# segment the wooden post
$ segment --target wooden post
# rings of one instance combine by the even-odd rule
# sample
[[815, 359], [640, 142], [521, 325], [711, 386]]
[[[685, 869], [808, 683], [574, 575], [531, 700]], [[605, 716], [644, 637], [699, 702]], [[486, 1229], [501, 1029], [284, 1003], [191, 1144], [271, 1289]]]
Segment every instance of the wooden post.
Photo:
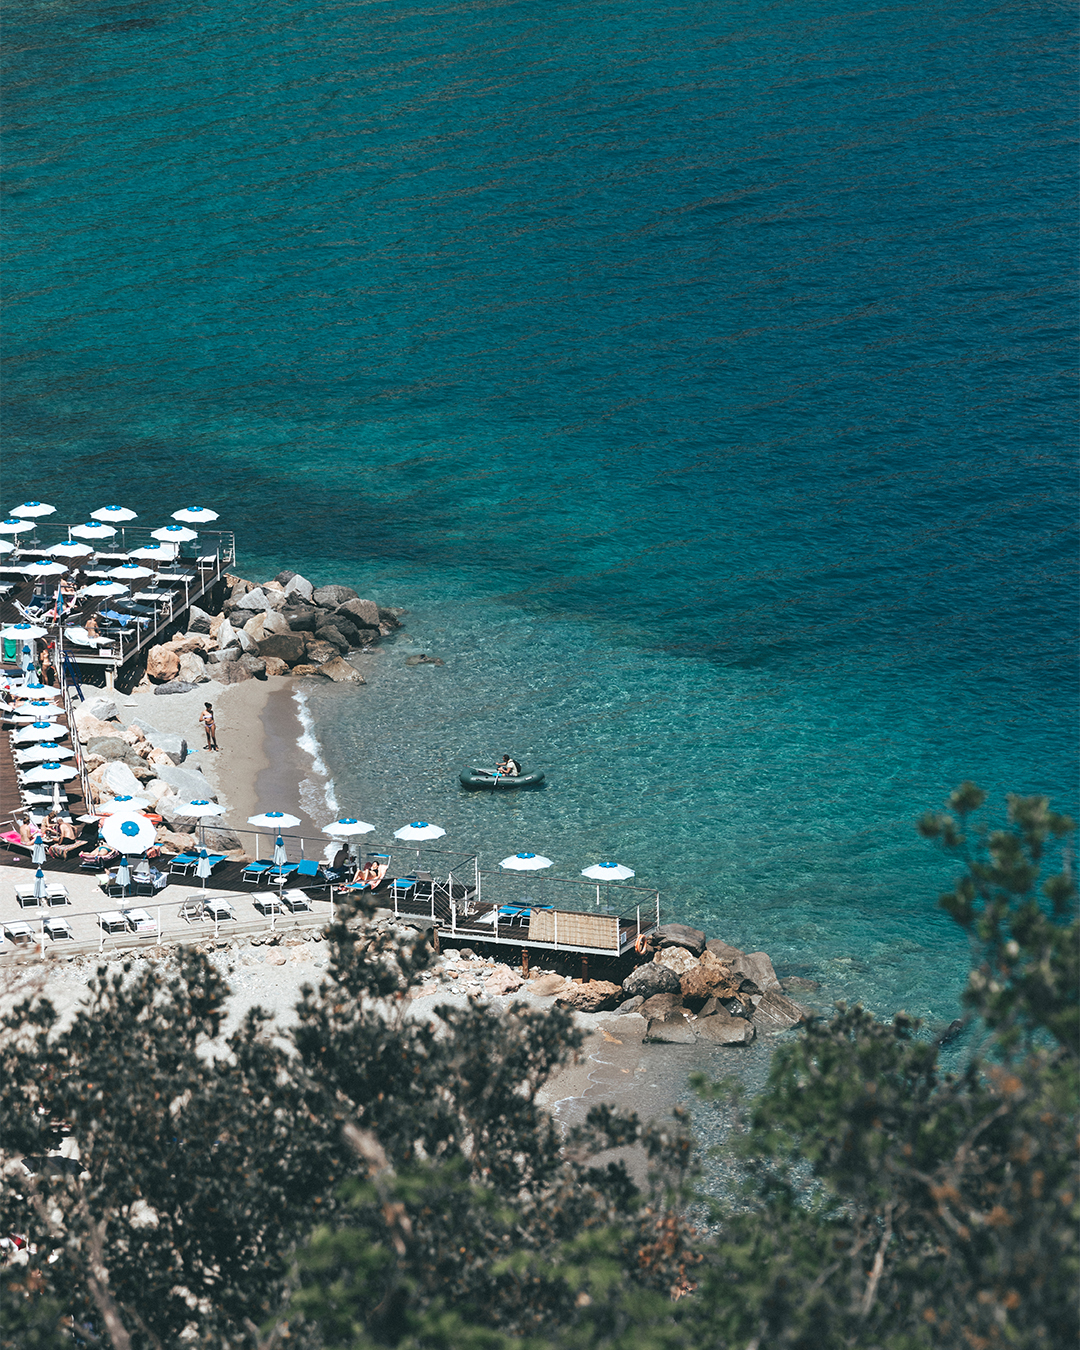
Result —
[[588, 966], [588, 956], [584, 954], [582, 956], [581, 975], [582, 983], [587, 983], [589, 979]]
[[527, 948], [523, 946], [521, 954], [521, 968], [523, 978], [528, 979], [529, 971], [529, 953]]
[[432, 943], [435, 954], [440, 954], [440, 935], [437, 925], [432, 930]]

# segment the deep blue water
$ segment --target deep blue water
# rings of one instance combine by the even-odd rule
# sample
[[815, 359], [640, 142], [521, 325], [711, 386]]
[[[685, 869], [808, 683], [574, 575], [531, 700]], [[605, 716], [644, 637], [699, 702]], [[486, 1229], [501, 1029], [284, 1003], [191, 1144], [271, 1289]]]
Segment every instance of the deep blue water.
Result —
[[[953, 871], [914, 836], [913, 819], [969, 776], [995, 793], [1044, 791], [1075, 809], [1075, 15], [1066, 4], [643, 3], [31, 4], [13, 0], [7, 9], [4, 505], [39, 495], [73, 516], [107, 500], [131, 504], [148, 524], [193, 499], [220, 510], [250, 574], [291, 567], [410, 607], [407, 636], [373, 660], [365, 690], [311, 689], [310, 702], [339, 800], [387, 830], [421, 814], [490, 861], [524, 846], [549, 854], [567, 874], [607, 854], [662, 888], [666, 909], [824, 981], [827, 993], [949, 1018], [967, 953], [934, 901]], [[507, 749], [550, 774], [546, 792], [496, 801], [459, 794], [456, 769]], [[445, 667], [405, 668], [404, 654], [441, 654]]]

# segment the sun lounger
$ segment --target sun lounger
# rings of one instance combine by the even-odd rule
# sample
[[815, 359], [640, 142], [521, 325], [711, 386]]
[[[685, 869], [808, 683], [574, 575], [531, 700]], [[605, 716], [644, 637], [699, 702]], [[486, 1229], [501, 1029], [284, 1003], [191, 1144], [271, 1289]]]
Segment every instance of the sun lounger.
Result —
[[125, 915], [128, 927], [131, 931], [141, 938], [156, 937], [158, 933], [158, 925], [148, 912], [142, 909], [129, 910]]
[[248, 864], [243, 870], [241, 874], [242, 880], [251, 883], [258, 882], [273, 866], [272, 862], [264, 860], [258, 860]]
[[177, 916], [187, 922], [204, 918], [204, 904], [201, 897], [190, 897], [181, 903]]
[[44, 920], [44, 930], [47, 936], [54, 940], [67, 939], [73, 939], [73, 932], [67, 919], [57, 916], [50, 916]]
[[49, 884], [47, 887], [47, 902], [50, 907], [67, 905], [71, 903], [69, 894], [66, 887], [61, 884]]
[[15, 886], [15, 895], [20, 908], [38, 907], [47, 896], [41, 897], [36, 896], [33, 882]]
[[277, 892], [267, 891], [259, 891], [252, 894], [252, 901], [255, 907], [264, 915], [282, 911], [282, 900]]
[[296, 888], [290, 888], [282, 894], [282, 904], [292, 913], [311, 911], [312, 906], [309, 898], [303, 890]]
[[287, 863], [279, 866], [271, 866], [269, 870], [265, 875], [265, 880], [278, 880], [282, 882], [293, 874], [297, 869], [298, 864], [292, 863]]
[[235, 918], [235, 913], [230, 903], [222, 897], [209, 897], [204, 902], [204, 911], [206, 916], [217, 921], [231, 920]]
[[127, 918], [118, 911], [98, 913], [98, 923], [103, 933], [110, 934], [127, 931]]
[[33, 930], [29, 924], [19, 921], [4, 923], [3, 929], [6, 937], [16, 946], [27, 946], [33, 939]]
[[393, 881], [390, 889], [393, 894], [395, 899], [400, 899], [404, 898], [413, 892], [416, 887], [416, 879], [413, 877], [397, 878]]
[[300, 861], [296, 866], [296, 878], [313, 879], [317, 877], [321, 866], [317, 860], [306, 859]]

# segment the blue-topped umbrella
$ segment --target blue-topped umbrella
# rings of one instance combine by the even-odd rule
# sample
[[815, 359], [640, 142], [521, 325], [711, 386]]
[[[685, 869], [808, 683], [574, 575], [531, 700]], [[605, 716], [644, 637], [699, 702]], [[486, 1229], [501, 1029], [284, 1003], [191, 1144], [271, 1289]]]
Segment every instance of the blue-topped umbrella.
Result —
[[21, 533], [34, 530], [36, 526], [34, 520], [26, 520], [13, 516], [0, 521], [0, 535], [17, 535]]
[[118, 522], [122, 523], [137, 518], [137, 513], [131, 510], [118, 505], [107, 505], [91, 513], [91, 518], [98, 521], [109, 522]]
[[74, 540], [69, 540], [54, 546], [46, 551], [51, 557], [84, 558], [93, 553], [93, 545]]
[[38, 501], [29, 501], [11, 509], [10, 516], [15, 517], [35, 518], [55, 513], [57, 507]]
[[191, 506], [172, 513], [172, 519], [192, 523], [210, 522], [218, 518], [218, 513], [201, 506]]
[[34, 884], [34, 897], [39, 900], [47, 897], [47, 884], [41, 867], [39, 866], [36, 872]]
[[508, 870], [533, 870], [542, 869], [553, 865], [553, 861], [541, 855], [530, 852], [521, 852], [501, 860], [500, 866]]
[[20, 570], [33, 577], [39, 577], [58, 576], [66, 573], [69, 569], [67, 564], [52, 559], [40, 559], [40, 560], [20, 566]]
[[43, 838], [39, 832], [34, 839], [31, 861], [36, 867], [40, 869], [46, 859], [46, 850]]
[[581, 874], [586, 877], [597, 880], [620, 880], [635, 877], [635, 872], [629, 868], [621, 864], [613, 862], [600, 862], [583, 870]]
[[174, 524], [165, 526], [151, 532], [153, 538], [158, 541], [176, 543], [190, 542], [198, 537], [197, 532], [181, 524]]
[[211, 875], [212, 870], [208, 854], [205, 848], [200, 851], [200, 853], [194, 874], [202, 880], [202, 888], [205, 892], [207, 878]]
[[122, 889], [122, 894], [126, 899], [126, 891], [131, 882], [129, 864], [127, 855], [121, 857], [121, 861], [116, 873], [115, 884], [119, 885]]
[[280, 867], [285, 865], [288, 861], [287, 853], [283, 838], [279, 835], [276, 840], [274, 848], [273, 861], [275, 867]]
[[45, 636], [47, 630], [39, 626], [26, 622], [21, 622], [13, 624], [5, 625], [0, 631], [0, 638], [29, 639]]
[[72, 528], [70, 532], [75, 538], [90, 540], [104, 540], [114, 538], [117, 532], [115, 528], [99, 521], [91, 520], [79, 526]]

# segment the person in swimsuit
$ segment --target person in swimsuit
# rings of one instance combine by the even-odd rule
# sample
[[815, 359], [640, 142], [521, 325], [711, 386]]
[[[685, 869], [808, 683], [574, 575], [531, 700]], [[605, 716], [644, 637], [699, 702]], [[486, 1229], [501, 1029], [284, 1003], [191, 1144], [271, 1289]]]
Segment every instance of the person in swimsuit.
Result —
[[208, 701], [204, 706], [204, 710], [200, 714], [198, 720], [204, 728], [206, 735], [206, 749], [218, 751], [216, 739], [216, 725], [212, 706]]
[[505, 754], [497, 765], [496, 772], [498, 776], [520, 776], [521, 771], [518, 763]]

